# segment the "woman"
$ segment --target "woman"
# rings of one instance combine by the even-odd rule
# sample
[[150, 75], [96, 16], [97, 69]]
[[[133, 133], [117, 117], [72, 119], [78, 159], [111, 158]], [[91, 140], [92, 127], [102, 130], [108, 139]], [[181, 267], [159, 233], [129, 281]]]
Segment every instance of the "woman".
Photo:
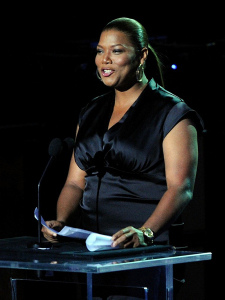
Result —
[[[108, 23], [101, 33], [95, 60], [98, 76], [102, 82], [113, 90], [92, 100], [81, 112], [77, 132], [75, 149], [71, 161], [67, 179], [59, 197], [57, 205], [57, 220], [47, 222], [48, 226], [60, 228], [67, 224], [81, 206], [81, 214], [82, 228], [103, 234], [112, 235], [112, 246], [129, 247], [146, 246], [154, 242], [168, 243], [168, 228], [180, 214], [192, 198], [196, 174], [198, 157], [197, 131], [202, 129], [202, 121], [196, 112], [187, 106], [183, 100], [167, 91], [154, 80], [161, 77], [160, 64], [157, 55], [148, 43], [148, 35], [142, 25], [133, 19], [119, 18]], [[57, 236], [43, 227], [42, 231], [45, 237], [52, 242], [58, 242]], [[145, 73], [145, 67], [149, 72], [148, 78]]]

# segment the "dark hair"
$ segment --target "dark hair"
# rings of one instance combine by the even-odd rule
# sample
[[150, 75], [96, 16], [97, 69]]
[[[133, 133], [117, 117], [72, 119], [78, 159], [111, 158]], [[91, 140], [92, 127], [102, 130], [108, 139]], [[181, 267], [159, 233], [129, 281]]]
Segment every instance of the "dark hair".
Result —
[[[144, 47], [148, 48], [148, 57], [146, 61], [146, 73], [147, 77], [153, 78], [157, 81], [164, 87], [164, 83], [162, 73], [162, 64], [156, 52], [149, 43], [149, 38], [146, 30], [142, 24], [137, 21], [133, 19], [122, 17], [123, 18], [118, 18], [111, 21], [104, 27], [102, 31], [110, 30], [111, 29], [115, 29], [122, 32], [126, 34], [136, 49], [137, 52], [140, 52]], [[147, 67], [149, 64], [149, 68]]]

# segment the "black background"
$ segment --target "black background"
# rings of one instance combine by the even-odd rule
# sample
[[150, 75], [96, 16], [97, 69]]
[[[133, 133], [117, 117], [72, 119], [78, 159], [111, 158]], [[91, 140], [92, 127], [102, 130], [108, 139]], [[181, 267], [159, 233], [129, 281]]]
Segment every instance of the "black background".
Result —
[[[115, 18], [124, 16], [136, 19], [146, 27], [151, 44], [161, 55], [164, 65], [165, 87], [182, 98], [201, 115], [205, 123], [205, 131], [200, 141], [200, 160], [194, 200], [184, 213], [185, 225], [184, 238], [190, 249], [213, 252], [213, 260], [190, 268], [190, 277], [178, 299], [206, 299], [211, 292], [219, 293], [219, 281], [218, 266], [221, 260], [223, 236], [224, 168], [224, 79], [225, 55], [224, 46], [225, 42], [222, 9], [216, 2], [207, 6], [189, 2], [183, 2], [175, 6], [158, 3], [154, 4], [140, 3], [124, 4], [123, 10], [118, 3], [89, 3], [70, 6], [40, 4], [9, 6], [4, 8], [2, 31], [2, 79], [0, 133], [1, 138], [0, 151], [0, 238], [28, 235], [37, 236], [37, 222], [33, 217], [33, 212], [37, 204], [37, 184], [49, 158], [48, 153], [48, 145], [53, 138], [58, 137], [63, 139], [69, 136], [74, 138], [77, 120], [80, 109], [92, 98], [107, 90], [96, 77], [94, 60], [95, 48], [102, 27], [109, 21]], [[55, 218], [55, 206], [59, 192], [66, 176], [69, 158], [56, 164], [49, 173], [44, 183], [43, 204], [43, 214], [46, 219]], [[175, 62], [179, 68], [172, 70], [170, 66]]]

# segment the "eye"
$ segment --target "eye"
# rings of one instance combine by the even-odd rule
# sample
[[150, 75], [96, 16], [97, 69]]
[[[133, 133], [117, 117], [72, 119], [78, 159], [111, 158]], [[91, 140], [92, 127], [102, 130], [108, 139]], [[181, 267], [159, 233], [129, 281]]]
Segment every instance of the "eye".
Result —
[[113, 53], [118, 53], [118, 54], [123, 52], [123, 50], [121, 49], [113, 49]]
[[103, 53], [103, 50], [99, 48], [97, 48], [96, 51], [97, 54], [99, 54]]

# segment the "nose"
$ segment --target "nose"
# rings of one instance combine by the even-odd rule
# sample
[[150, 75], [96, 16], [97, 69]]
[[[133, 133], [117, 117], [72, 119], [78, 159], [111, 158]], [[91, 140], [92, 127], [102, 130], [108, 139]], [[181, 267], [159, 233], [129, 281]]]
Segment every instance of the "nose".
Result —
[[108, 64], [112, 63], [112, 61], [109, 55], [106, 53], [103, 57], [103, 62], [104, 64]]

